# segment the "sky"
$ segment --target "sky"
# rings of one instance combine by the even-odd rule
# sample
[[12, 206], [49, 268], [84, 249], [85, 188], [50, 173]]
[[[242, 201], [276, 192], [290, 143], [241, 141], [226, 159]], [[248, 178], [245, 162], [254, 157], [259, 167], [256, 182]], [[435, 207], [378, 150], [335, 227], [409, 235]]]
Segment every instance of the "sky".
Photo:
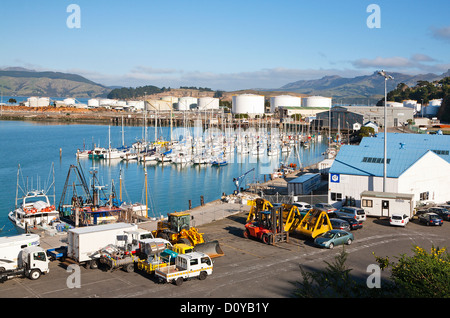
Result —
[[441, 74], [450, 69], [450, 0], [425, 1], [387, 0], [330, 0], [314, 1], [292, 0], [221, 0], [172, 0], [168, 1], [140, 0], [117, 1], [113, 0], [1, 0], [0, 30], [2, 47], [0, 51], [0, 68], [19, 66], [39, 71], [58, 71], [78, 74], [103, 85], [134, 87], [148, 85], [163, 87], [196, 86], [228, 91], [242, 89], [260, 88], [264, 89], [279, 88], [286, 84], [300, 80], [309, 80], [334, 75], [349, 77], [371, 74], [378, 70], [416, 74], [432, 73]]

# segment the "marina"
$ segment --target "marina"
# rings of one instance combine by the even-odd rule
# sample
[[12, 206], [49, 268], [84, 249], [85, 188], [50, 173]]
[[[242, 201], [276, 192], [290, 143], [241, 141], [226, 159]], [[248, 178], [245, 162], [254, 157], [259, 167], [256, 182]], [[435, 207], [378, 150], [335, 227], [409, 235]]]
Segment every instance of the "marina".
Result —
[[[22, 174], [20, 182], [31, 188], [41, 189], [52, 184], [52, 205], [58, 207], [64, 188], [69, 169], [73, 165], [79, 165], [85, 173], [87, 185], [91, 183], [93, 169], [98, 171], [97, 176], [101, 185], [106, 187], [106, 194], [114, 188], [118, 198], [125, 204], [147, 203], [148, 217], [157, 218], [170, 212], [186, 210], [221, 198], [223, 194], [230, 194], [237, 189], [233, 179], [252, 169], [241, 184], [241, 188], [271, 179], [271, 173], [287, 160], [299, 167], [313, 164], [322, 160], [328, 145], [324, 140], [311, 143], [309, 148], [302, 147], [298, 144], [295, 152], [283, 154], [280, 148], [280, 156], [260, 156], [250, 153], [240, 154], [239, 137], [247, 136], [248, 144], [256, 148], [266, 138], [267, 134], [257, 135], [258, 130], [248, 130], [246, 134], [229, 134], [234, 142], [232, 149], [222, 142], [225, 140], [212, 135], [221, 133], [218, 129], [212, 134], [206, 133], [202, 128], [200, 136], [214, 136], [213, 140], [221, 143], [210, 148], [218, 154], [223, 153], [229, 154], [226, 165], [221, 162], [214, 165], [212, 161], [202, 164], [194, 162], [195, 158], [194, 154], [204, 154], [195, 150], [207, 150], [205, 144], [193, 144], [194, 138], [183, 139], [185, 127], [175, 129], [179, 143], [173, 144], [172, 151], [178, 153], [178, 158], [185, 154], [193, 157], [191, 162], [172, 162], [153, 160], [137, 160], [107, 159], [77, 158], [76, 153], [82, 150], [95, 149], [94, 145], [108, 149], [108, 144], [119, 147], [124, 144], [130, 146], [143, 138], [143, 127], [71, 124], [37, 123], [18, 121], [0, 121], [0, 130], [2, 134], [1, 147], [15, 154], [14, 161], [7, 157], [1, 158], [2, 176], [2, 184], [9, 184], [11, 180], [16, 180], [0, 194], [1, 198], [4, 202], [10, 201], [10, 205], [4, 205], [0, 208], [1, 236], [14, 234], [16, 230], [7, 216], [14, 209], [14, 202], [10, 200], [16, 196], [17, 169], [19, 165]], [[154, 127], [148, 127], [148, 136], [154, 140], [155, 136], [162, 140], [170, 140], [170, 127], [158, 127], [156, 134]], [[54, 171], [48, 180], [46, 175], [52, 162]], [[145, 195], [145, 176], [147, 172], [147, 199]], [[189, 155], [186, 150], [193, 150]], [[16, 139], [15, 143], [7, 142]]]

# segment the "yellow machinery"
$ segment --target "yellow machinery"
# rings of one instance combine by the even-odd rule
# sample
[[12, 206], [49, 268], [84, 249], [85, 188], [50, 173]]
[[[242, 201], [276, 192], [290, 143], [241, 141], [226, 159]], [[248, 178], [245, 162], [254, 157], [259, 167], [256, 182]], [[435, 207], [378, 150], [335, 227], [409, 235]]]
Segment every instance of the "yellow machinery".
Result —
[[199, 251], [209, 255], [211, 257], [223, 256], [224, 254], [219, 245], [218, 241], [208, 241], [203, 233], [200, 233], [197, 228], [190, 226], [191, 215], [187, 212], [175, 212], [173, 213], [168, 213], [168, 219], [157, 222], [157, 230], [152, 232], [155, 237], [159, 237], [168, 240], [173, 244], [182, 243], [193, 246], [195, 251]]
[[328, 231], [333, 229], [327, 213], [327, 212], [319, 210], [313, 208], [304, 216], [299, 224], [296, 228], [295, 231], [309, 237], [314, 238]]
[[257, 215], [258, 212], [263, 211], [269, 211], [273, 206], [270, 202], [261, 198], [256, 198], [258, 199], [247, 201], [247, 205], [251, 206], [251, 208], [247, 218], [247, 223], [256, 219]]
[[[307, 212], [300, 212], [297, 206], [289, 204], [282, 204], [282, 214], [284, 227], [284, 231], [292, 233], [293, 231], [309, 237], [314, 238], [332, 229], [332, 226], [327, 213], [316, 209], [312, 209]], [[271, 210], [273, 206], [270, 202], [261, 198], [246, 202], [251, 208], [247, 218], [247, 223], [256, 219], [258, 212]]]

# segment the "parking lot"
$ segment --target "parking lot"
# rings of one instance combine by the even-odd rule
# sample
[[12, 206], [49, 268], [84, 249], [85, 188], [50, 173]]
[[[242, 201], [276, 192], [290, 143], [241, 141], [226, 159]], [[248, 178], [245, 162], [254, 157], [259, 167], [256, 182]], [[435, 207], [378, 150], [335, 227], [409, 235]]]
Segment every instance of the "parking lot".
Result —
[[[35, 281], [23, 278], [9, 280], [0, 286], [0, 297], [5, 298], [98, 298], [219, 298], [223, 299], [244, 298], [254, 299], [267, 298], [284, 298], [291, 297], [295, 287], [294, 283], [302, 279], [299, 265], [308, 271], [325, 267], [324, 261], [330, 262], [342, 250], [342, 246], [337, 246], [332, 250], [315, 247], [311, 239], [306, 239], [295, 234], [290, 235], [289, 242], [273, 246], [251, 239], [246, 239], [242, 236], [247, 213], [241, 212], [199, 227], [211, 239], [218, 239], [225, 255], [214, 259], [214, 270], [212, 275], [202, 281], [194, 280], [186, 281], [181, 287], [170, 284], [159, 284], [150, 276], [141, 272], [127, 273], [121, 270], [110, 272], [81, 268], [80, 284], [79, 288], [69, 288], [67, 282], [70, 274], [58, 260], [50, 263], [50, 273]], [[426, 226], [414, 220], [405, 227], [391, 227], [386, 219], [368, 218], [364, 223], [363, 228], [353, 231], [355, 238], [353, 244], [344, 247], [348, 255], [346, 266], [351, 269], [351, 274], [355, 279], [366, 280], [368, 276], [367, 267], [371, 264], [376, 264], [373, 253], [378, 256], [398, 256], [402, 254], [412, 254], [413, 246], [419, 246], [429, 251], [431, 247], [443, 247], [447, 245], [450, 232], [450, 222], [446, 221], [442, 226]], [[386, 278], [388, 273], [382, 272], [382, 277]]]

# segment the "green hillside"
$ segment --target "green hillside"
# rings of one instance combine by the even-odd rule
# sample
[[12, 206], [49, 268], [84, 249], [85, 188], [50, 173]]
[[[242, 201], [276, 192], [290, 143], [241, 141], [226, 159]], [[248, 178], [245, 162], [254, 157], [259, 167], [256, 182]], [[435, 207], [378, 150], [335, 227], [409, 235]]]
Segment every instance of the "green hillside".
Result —
[[54, 72], [17, 71], [5, 70], [0, 70], [0, 85], [4, 96], [38, 96], [61, 97], [86, 98], [93, 97], [105, 97], [111, 90], [111, 89], [91, 81], [79, 75], [66, 73]]

